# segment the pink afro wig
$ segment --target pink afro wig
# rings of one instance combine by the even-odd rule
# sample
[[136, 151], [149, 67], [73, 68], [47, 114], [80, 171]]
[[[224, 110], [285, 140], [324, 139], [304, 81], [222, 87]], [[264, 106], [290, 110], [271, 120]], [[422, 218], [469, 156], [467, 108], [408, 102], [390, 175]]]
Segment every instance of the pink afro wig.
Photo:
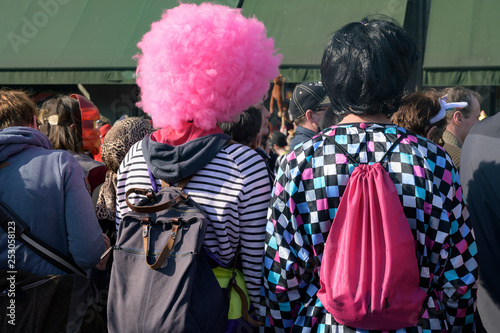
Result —
[[267, 38], [264, 24], [255, 18], [246, 18], [241, 14], [241, 10], [213, 4], [204, 3], [198, 6], [194, 4], [182, 4], [163, 13], [161, 20], [153, 23], [150, 31], [146, 33], [138, 44], [141, 51], [135, 58], [138, 62], [137, 69], [137, 83], [141, 90], [141, 100], [137, 105], [151, 115], [155, 127], [180, 129], [185, 121], [193, 121], [196, 127], [207, 130], [215, 127], [218, 122], [230, 122], [245, 109], [259, 102], [266, 96], [272, 79], [279, 75], [279, 65], [283, 56], [275, 52], [273, 39]]

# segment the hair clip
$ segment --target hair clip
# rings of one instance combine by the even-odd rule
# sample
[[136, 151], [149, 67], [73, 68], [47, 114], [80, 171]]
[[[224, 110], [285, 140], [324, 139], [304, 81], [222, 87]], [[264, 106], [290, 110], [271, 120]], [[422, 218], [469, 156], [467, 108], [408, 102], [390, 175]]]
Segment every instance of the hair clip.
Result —
[[446, 96], [445, 96], [440, 99], [440, 103], [441, 107], [440, 110], [437, 115], [428, 120], [430, 124], [432, 124], [436, 123], [441, 120], [445, 118], [447, 111], [454, 111], [459, 110], [469, 105], [468, 104], [467, 102], [454, 102], [448, 103], [446, 102], [447, 98]]
[[43, 121], [47, 121], [50, 125], [55, 126], [59, 125], [58, 124], [58, 115], [52, 115], [43, 119], [45, 120]]

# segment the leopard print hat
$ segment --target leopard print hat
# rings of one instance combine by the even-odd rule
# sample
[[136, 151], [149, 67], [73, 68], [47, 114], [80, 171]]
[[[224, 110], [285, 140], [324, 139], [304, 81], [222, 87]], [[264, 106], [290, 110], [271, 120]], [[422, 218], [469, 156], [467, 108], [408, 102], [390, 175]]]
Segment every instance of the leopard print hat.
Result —
[[99, 220], [115, 220], [116, 186], [116, 174], [123, 159], [132, 145], [141, 140], [147, 135], [153, 132], [153, 128], [148, 120], [140, 117], [130, 117], [116, 123], [107, 133], [103, 141], [101, 152], [102, 160], [108, 169], [105, 181], [100, 190], [96, 208], [96, 215]]

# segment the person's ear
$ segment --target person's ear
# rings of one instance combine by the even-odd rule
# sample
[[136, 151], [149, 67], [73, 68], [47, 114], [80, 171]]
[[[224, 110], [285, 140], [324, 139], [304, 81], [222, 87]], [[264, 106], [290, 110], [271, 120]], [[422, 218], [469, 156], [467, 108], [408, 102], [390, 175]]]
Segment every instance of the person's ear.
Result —
[[313, 112], [313, 111], [309, 109], [309, 110], [306, 111], [305, 115], [306, 119], [310, 122], [312, 122]]
[[455, 111], [453, 115], [453, 121], [457, 126], [461, 125], [464, 118], [463, 114], [459, 111]]
[[29, 125], [29, 127], [34, 129], [37, 130], [38, 130], [38, 126], [36, 114], [35, 116], [34, 114], [32, 122]]
[[427, 131], [426, 136], [426, 138], [429, 140], [433, 141], [433, 137], [434, 137], [437, 130], [437, 126], [433, 126]]

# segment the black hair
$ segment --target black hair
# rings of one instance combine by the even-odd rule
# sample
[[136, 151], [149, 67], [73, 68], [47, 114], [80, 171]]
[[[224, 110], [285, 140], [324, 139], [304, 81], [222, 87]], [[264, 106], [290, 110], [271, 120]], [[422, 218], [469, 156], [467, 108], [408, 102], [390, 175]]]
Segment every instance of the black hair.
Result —
[[276, 145], [281, 148], [285, 148], [287, 145], [287, 139], [286, 135], [280, 132], [276, 131], [274, 131], [271, 136], [271, 143]]
[[262, 122], [261, 110], [251, 107], [250, 108], [242, 112], [240, 116], [239, 121], [234, 123], [220, 123], [219, 126], [223, 131], [225, 133], [231, 136], [233, 140], [237, 142], [245, 145], [249, 145], [253, 144], [260, 130]]
[[324, 52], [321, 64], [321, 71], [322, 81], [331, 101], [334, 111], [342, 114], [349, 113], [360, 115], [374, 115], [383, 113], [389, 116], [397, 110], [411, 71], [419, 57], [419, 53], [413, 40], [397, 22], [387, 17], [379, 16], [371, 18], [366, 17], [360, 22], [349, 23], [334, 33]]
[[334, 111], [333, 110], [331, 106], [329, 106], [324, 113], [318, 125], [321, 131], [322, 130], [329, 127], [336, 125], [340, 122], [342, 121], [343, 117], [342, 115]]

